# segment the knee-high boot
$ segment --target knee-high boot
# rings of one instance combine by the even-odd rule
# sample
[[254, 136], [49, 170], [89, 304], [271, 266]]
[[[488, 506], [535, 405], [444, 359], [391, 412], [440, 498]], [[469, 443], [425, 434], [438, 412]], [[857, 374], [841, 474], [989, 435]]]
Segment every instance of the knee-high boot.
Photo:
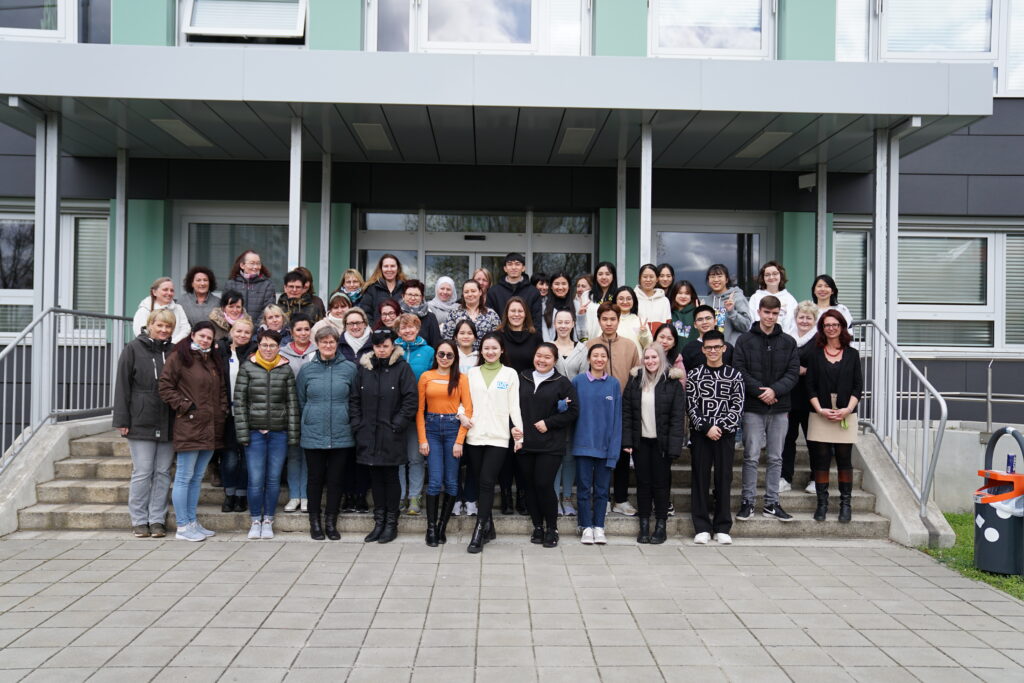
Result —
[[852, 517], [852, 482], [839, 482], [840, 500], [838, 519], [839, 522], [844, 523], [850, 522]]
[[430, 547], [438, 547], [438, 535], [437, 531], [438, 519], [438, 511], [439, 495], [428, 495], [425, 498], [426, 503], [427, 519], [426, 533], [425, 537], [426, 545]]
[[440, 500], [440, 516], [437, 528], [437, 542], [441, 544], [446, 544], [446, 529], [458, 497], [443, 493]]
[[825, 521], [827, 515], [829, 496], [829, 484], [827, 479], [822, 483], [816, 481], [815, 485], [817, 500], [817, 505], [813, 517], [814, 521]]

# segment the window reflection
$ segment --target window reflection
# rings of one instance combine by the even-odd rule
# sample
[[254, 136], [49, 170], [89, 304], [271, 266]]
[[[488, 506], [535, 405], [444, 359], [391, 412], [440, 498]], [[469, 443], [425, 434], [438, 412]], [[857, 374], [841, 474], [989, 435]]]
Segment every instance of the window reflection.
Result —
[[532, 0], [428, 0], [427, 37], [430, 42], [473, 43], [526, 44], [531, 42], [531, 28]]
[[396, 51], [405, 52], [409, 51], [409, 28], [410, 20], [409, 16], [410, 8], [409, 0], [378, 0], [377, 51]]
[[752, 291], [760, 261], [759, 235], [751, 233], [711, 233], [659, 232], [657, 243], [657, 263], [667, 262], [673, 266], [677, 279], [687, 279], [695, 285], [700, 295], [707, 293], [706, 272], [712, 264], [721, 263], [727, 266], [733, 279], [746, 291]]
[[762, 0], [661, 0], [657, 20], [657, 38], [659, 47], [681, 49], [730, 49], [759, 50], [761, 46], [761, 34]]
[[23, 29], [58, 30], [58, 0], [36, 0], [32, 3], [25, 0], [0, 0], [0, 27]]

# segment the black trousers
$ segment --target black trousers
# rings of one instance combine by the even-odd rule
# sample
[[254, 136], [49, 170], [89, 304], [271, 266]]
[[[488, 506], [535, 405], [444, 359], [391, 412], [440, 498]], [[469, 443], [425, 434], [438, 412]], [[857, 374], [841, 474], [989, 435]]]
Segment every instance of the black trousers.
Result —
[[478, 519], [482, 521], [491, 518], [494, 498], [494, 488], [508, 455], [508, 449], [504, 447], [488, 446], [479, 446], [464, 444], [464, 457], [469, 457], [469, 464], [477, 478], [478, 484]]
[[370, 475], [368, 465], [356, 463], [356, 448], [351, 450], [347, 449], [346, 459], [344, 467], [344, 471], [347, 475], [344, 480], [342, 491], [343, 495], [350, 495], [365, 496], [370, 487]]
[[339, 515], [345, 466], [349, 454], [354, 453], [355, 448], [337, 449], [304, 449], [308, 470], [307, 492], [309, 513], [319, 515], [321, 511], [321, 501], [326, 488], [326, 515]]
[[641, 438], [633, 453], [637, 484], [638, 515], [641, 519], [650, 517], [653, 503], [655, 518], [659, 520], [667, 520], [671, 477], [671, 459], [663, 456], [656, 439]]
[[514, 441], [510, 440], [508, 448], [506, 450], [506, 456], [498, 477], [498, 482], [501, 489], [510, 489], [515, 484], [516, 492], [525, 491], [526, 485], [519, 463], [517, 455], [514, 451]]
[[383, 505], [386, 511], [397, 515], [399, 511], [400, 491], [399, 466], [369, 466], [374, 505], [376, 507]]
[[612, 476], [612, 500], [614, 504], [622, 503], [628, 501], [628, 493], [630, 474], [630, 455], [624, 451], [621, 452]]
[[808, 441], [808, 447], [811, 465], [814, 475], [814, 480], [819, 483], [828, 483], [830, 466], [834, 454], [836, 463], [839, 483], [852, 483], [852, 444], [835, 444], [812, 441]]
[[781, 477], [792, 484], [795, 468], [796, 448], [799, 432], [802, 427], [805, 440], [807, 435], [809, 416], [809, 411], [790, 408], [788, 430], [786, 435], [782, 452], [782, 462]]
[[[717, 442], [694, 430], [691, 434], [691, 496], [691, 517], [696, 533], [729, 533], [732, 527], [731, 504], [730, 497], [735, 450], [735, 434], [724, 433]], [[712, 504], [709, 492], [713, 481], [714, 486], [713, 519], [711, 514]], [[714, 472], [712, 479], [712, 467]]]
[[545, 521], [548, 529], [555, 529], [557, 525], [558, 497], [554, 489], [554, 481], [564, 454], [534, 453], [520, 451], [516, 456], [521, 473], [520, 482], [525, 488], [526, 502], [534, 526], [543, 526]]

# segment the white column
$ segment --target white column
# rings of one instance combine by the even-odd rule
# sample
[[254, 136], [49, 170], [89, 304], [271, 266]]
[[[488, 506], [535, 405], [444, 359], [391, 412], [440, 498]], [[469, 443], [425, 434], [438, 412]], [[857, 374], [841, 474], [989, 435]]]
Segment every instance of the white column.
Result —
[[[61, 118], [59, 113], [48, 112], [41, 116], [36, 128], [35, 192], [34, 314], [38, 315], [49, 308], [57, 305], [60, 286], [58, 261], [60, 245], [60, 160]], [[55, 346], [56, 323], [51, 315], [43, 321], [33, 335], [32, 358], [32, 424], [39, 424], [51, 413], [54, 388]]]
[[625, 258], [626, 230], [626, 185], [627, 171], [625, 159], [620, 157], [617, 163], [616, 215], [616, 255], [615, 260], [616, 268], [620, 273], [624, 272]]
[[[649, 263], [653, 260], [652, 249], [652, 166], [653, 162], [652, 141], [652, 129], [650, 123], [643, 123], [641, 130], [641, 171], [640, 194], [640, 241], [639, 258], [640, 264]], [[623, 279], [623, 275], [620, 271], [620, 283]]]
[[320, 284], [318, 289], [326, 304], [333, 285], [330, 276], [331, 208], [332, 174], [332, 155], [328, 152], [324, 152], [322, 159], [322, 171], [321, 200], [320, 205], [319, 274]]
[[826, 273], [831, 272], [831, 265], [827, 261], [827, 177], [827, 163], [818, 163], [816, 171], [816, 198], [817, 202], [816, 211], [816, 273]]
[[[874, 253], [872, 261], [873, 285], [873, 307], [868, 317], [884, 328], [888, 316], [889, 294], [889, 284], [887, 280], [889, 272], [888, 257], [889, 178], [888, 129], [876, 129], [875, 134], [875, 162], [873, 222]], [[874, 353], [872, 360], [871, 402], [870, 411], [880, 438], [884, 439], [890, 434], [889, 417], [890, 398], [895, 385], [895, 377], [891, 367], [891, 355], [880, 337], [869, 331], [873, 336], [871, 347]]]
[[289, 178], [288, 242], [288, 269], [291, 270], [300, 265], [301, 229], [302, 146], [302, 117], [292, 117], [291, 122]]
[[[111, 247], [114, 275], [112, 315], [126, 315], [125, 288], [126, 262], [127, 196], [128, 150], [120, 147], [117, 151], [116, 164], [114, 222], [113, 243]], [[125, 322], [111, 321], [111, 351], [110, 374], [111, 387], [115, 385], [119, 360], [126, 341]]]

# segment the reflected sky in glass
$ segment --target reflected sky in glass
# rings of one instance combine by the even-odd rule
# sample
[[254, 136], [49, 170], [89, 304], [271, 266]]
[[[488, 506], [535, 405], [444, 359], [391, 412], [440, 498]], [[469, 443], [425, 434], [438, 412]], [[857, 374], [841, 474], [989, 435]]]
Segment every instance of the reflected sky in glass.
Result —
[[730, 0], [726, 2], [719, 0], [662, 0], [659, 7], [657, 21], [658, 41], [659, 47], [685, 49], [761, 49], [761, 38], [762, 0]]
[[[705, 273], [711, 265], [718, 263], [725, 264], [734, 280], [739, 280], [742, 287], [749, 281], [752, 264], [755, 269], [760, 261], [758, 234], [659, 232], [657, 238], [657, 264], [667, 262], [673, 266], [677, 280], [685, 279], [693, 283], [701, 296], [708, 292]], [[751, 242], [748, 254], [747, 242]]]
[[428, 0], [428, 41], [433, 42], [510, 44], [527, 44], [531, 42], [531, 22], [532, 0]]

